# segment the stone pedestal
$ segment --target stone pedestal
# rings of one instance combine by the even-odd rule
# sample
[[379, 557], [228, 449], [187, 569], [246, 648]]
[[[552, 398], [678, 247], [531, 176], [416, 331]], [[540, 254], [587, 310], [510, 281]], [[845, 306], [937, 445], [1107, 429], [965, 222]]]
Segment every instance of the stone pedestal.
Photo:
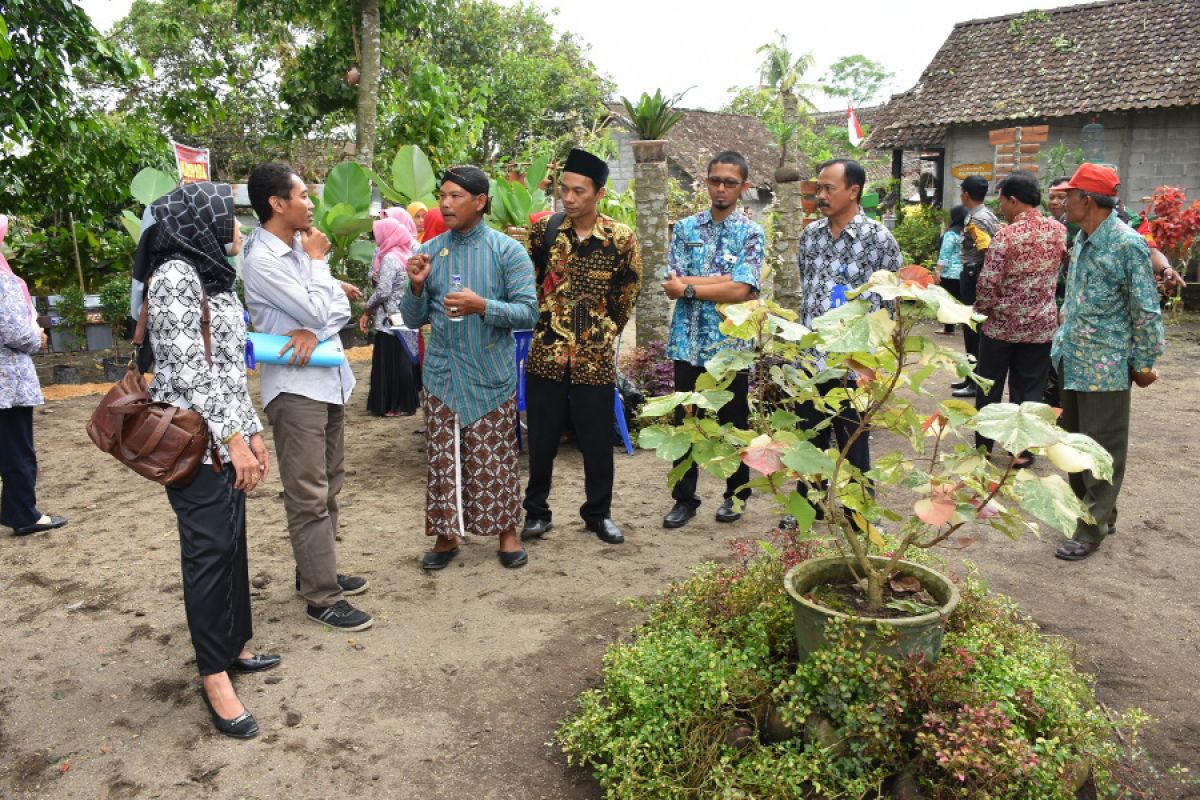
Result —
[[669, 320], [669, 301], [662, 289], [661, 285], [666, 268], [669, 230], [667, 203], [667, 163], [662, 161], [634, 164], [635, 198], [637, 214], [637, 237], [641, 251], [642, 267], [642, 286], [636, 307], [635, 327], [638, 346], [644, 346], [651, 341], [667, 339]]
[[776, 183], [774, 240], [769, 258], [772, 269], [775, 301], [784, 307], [796, 311], [800, 309], [800, 289], [798, 265], [800, 235], [803, 228], [802, 221], [803, 213], [801, 203], [801, 183], [797, 181]]

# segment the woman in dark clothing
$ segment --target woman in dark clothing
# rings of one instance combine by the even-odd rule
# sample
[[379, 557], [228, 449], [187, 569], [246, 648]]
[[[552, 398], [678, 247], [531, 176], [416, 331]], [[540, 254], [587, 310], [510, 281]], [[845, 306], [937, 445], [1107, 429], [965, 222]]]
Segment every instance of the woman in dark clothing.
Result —
[[376, 221], [373, 229], [378, 250], [371, 271], [371, 279], [375, 288], [359, 321], [360, 330], [365, 333], [373, 317], [375, 332], [367, 410], [375, 416], [412, 415], [420, 405], [420, 368], [417, 362], [418, 350], [416, 332], [400, 331], [403, 341], [393, 330], [392, 315], [398, 312], [400, 299], [407, 286], [406, 263], [416, 242], [416, 227], [411, 216], [402, 208], [388, 209], [389, 216]]
[[[153, 399], [199, 412], [207, 423], [223, 466], [213, 467], [211, 453], [189, 486], [165, 489], [178, 521], [186, 617], [203, 686], [201, 694], [220, 733], [237, 738], [251, 738], [259, 732], [257, 722], [236, 696], [228, 671], [260, 671], [280, 664], [280, 656], [256, 655], [245, 647], [252, 636], [245, 524], [245, 497], [268, 472], [268, 453], [261, 436], [262, 426], [249, 398], [244, 367], [245, 329], [242, 304], [233, 289], [236, 275], [226, 256], [238, 253], [242, 242], [229, 185], [204, 182], [185, 185], [154, 202], [149, 209], [155, 220], [139, 250], [134, 277], [145, 282], [149, 341], [156, 363], [150, 390]], [[210, 318], [208, 343], [202, 330], [202, 313], [207, 300]]]

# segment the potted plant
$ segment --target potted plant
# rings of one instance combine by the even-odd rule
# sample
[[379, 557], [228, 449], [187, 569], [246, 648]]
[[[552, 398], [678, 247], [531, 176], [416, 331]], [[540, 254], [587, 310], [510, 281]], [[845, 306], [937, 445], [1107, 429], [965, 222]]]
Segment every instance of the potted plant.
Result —
[[[953, 608], [956, 593], [947, 579], [906, 560], [911, 551], [929, 548], [957, 535], [965, 525], [982, 522], [1012, 538], [1035, 525], [1027, 521], [1021, 509], [1068, 534], [1087, 513], [1063, 478], [1014, 468], [1015, 456], [997, 464], [963, 437], [978, 432], [1012, 454], [1035, 449], [1069, 472], [1089, 469], [1103, 480], [1111, 476], [1111, 457], [1089, 437], [1059, 429], [1053, 409], [1041, 404], [992, 404], [978, 412], [967, 401], [939, 399], [924, 387], [935, 372], [946, 369], [984, 385], [966, 356], [917, 333], [923, 321], [975, 325], [981, 319], [935, 284], [925, 268], [910, 266], [898, 273], [878, 271], [842, 305], [816, 319], [811, 331], [796, 322], [796, 314], [764, 299], [726, 307], [722, 332], [754, 346], [748, 350], [725, 350], [709, 361], [695, 392], [678, 392], [647, 402], [642, 416], [661, 417], [685, 408], [680, 424], [659, 423], [642, 429], [638, 442], [667, 460], [684, 459], [672, 477], [693, 463], [724, 479], [744, 461], [757, 475], [748, 486], [773, 498], [801, 531], [829, 541], [840, 551], [830, 565], [814, 559], [789, 571], [785, 584], [792, 598], [801, 660], [818, 644], [826, 620], [841, 615], [879, 634], [881, 646], [907, 653], [935, 654], [942, 625]], [[828, 419], [852, 405], [862, 420], [843, 447], [817, 448], [795, 409], [812, 402]], [[726, 389], [738, 371], [752, 369], [751, 426], [745, 430], [701, 416], [699, 410], [715, 411], [733, 396]], [[873, 433], [877, 442], [874, 467], [863, 475], [849, 463], [848, 454], [855, 440]], [[861, 294], [870, 291], [895, 306], [874, 311]], [[914, 620], [899, 627], [926, 629], [899, 635], [888, 617]], [[821, 395], [817, 385], [840, 377], [844, 386]]]
[[643, 93], [636, 105], [622, 95], [621, 100], [638, 139], [631, 143], [636, 163], [648, 163], [665, 161], [665, 136], [683, 117], [682, 112], [676, 111], [674, 107], [686, 92], [682, 92], [669, 98], [664, 98], [661, 89], [657, 89], [653, 96]]
[[101, 286], [100, 293], [100, 311], [101, 317], [111, 330], [113, 355], [109, 358], [102, 359], [106, 380], [119, 381], [124, 373], [125, 365], [120, 358], [120, 341], [125, 322], [130, 313], [130, 279], [128, 275], [116, 275]]

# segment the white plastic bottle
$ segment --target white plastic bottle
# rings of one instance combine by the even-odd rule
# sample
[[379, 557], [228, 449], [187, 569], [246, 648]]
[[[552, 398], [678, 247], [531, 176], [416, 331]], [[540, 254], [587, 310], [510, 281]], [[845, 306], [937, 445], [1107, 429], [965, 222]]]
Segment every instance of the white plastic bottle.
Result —
[[[454, 293], [463, 291], [465, 287], [463, 283], [462, 276], [459, 274], [452, 274], [450, 277], [450, 293]], [[459, 316], [453, 316], [449, 319], [454, 322], [463, 322], [463, 317]], [[452, 310], [457, 312], [457, 308], [453, 306]]]

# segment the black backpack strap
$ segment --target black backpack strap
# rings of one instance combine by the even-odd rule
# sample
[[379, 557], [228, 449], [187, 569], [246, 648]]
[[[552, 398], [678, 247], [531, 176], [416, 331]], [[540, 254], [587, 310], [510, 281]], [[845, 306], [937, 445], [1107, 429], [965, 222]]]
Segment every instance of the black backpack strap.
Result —
[[560, 228], [566, 217], [565, 211], [556, 213], [550, 216], [543, 239], [535, 248], [534, 261], [537, 284], [541, 285], [548, 263], [548, 258]]

